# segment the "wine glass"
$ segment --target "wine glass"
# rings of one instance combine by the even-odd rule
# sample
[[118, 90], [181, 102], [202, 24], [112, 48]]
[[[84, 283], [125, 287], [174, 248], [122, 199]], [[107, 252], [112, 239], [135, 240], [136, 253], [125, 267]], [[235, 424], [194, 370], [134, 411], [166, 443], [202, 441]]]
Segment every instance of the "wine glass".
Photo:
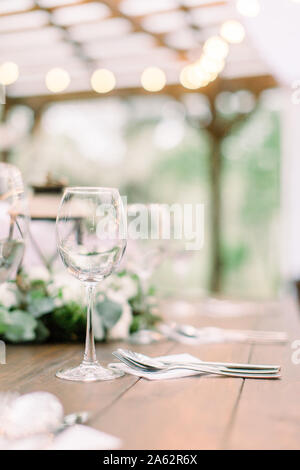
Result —
[[3, 283], [15, 277], [22, 261], [25, 249], [25, 242], [28, 231], [29, 220], [27, 198], [24, 189], [21, 173], [18, 168], [10, 164], [1, 162], [0, 165], [0, 283]]
[[87, 326], [84, 359], [79, 366], [56, 372], [56, 376], [63, 379], [87, 382], [99, 380], [111, 380], [124, 374], [104, 368], [98, 363], [96, 356], [92, 321], [93, 317], [96, 287], [98, 283], [111, 274], [121, 261], [126, 247], [126, 219], [123, 204], [118, 190], [113, 188], [89, 187], [73, 187], [65, 189], [58, 213], [56, 225], [58, 249], [63, 262], [70, 273], [85, 284], [87, 295]]

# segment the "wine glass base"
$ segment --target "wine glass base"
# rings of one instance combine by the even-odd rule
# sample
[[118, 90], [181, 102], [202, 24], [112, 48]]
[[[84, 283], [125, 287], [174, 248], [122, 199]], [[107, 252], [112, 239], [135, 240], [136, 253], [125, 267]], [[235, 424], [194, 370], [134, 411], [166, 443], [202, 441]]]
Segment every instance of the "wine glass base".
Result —
[[90, 382], [108, 380], [113, 380], [120, 377], [124, 375], [124, 372], [105, 368], [101, 366], [97, 363], [93, 364], [86, 364], [82, 363], [79, 366], [60, 370], [56, 373], [56, 377], [66, 380], [73, 381], [86, 382]]

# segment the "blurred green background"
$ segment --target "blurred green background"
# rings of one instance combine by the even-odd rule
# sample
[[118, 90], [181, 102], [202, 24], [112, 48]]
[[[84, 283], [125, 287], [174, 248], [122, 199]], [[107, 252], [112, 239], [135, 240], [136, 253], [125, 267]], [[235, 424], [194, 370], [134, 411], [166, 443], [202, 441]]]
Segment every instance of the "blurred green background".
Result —
[[[39, 124], [15, 145], [9, 159], [20, 168], [27, 184], [42, 183], [48, 171], [55, 177], [67, 176], [70, 185], [98, 185], [118, 186], [122, 195], [128, 195], [128, 203], [205, 203], [205, 243], [203, 249], [197, 252], [178, 251], [162, 263], [152, 277], [162, 294], [175, 294], [179, 291], [189, 298], [209, 291], [212, 261], [211, 238], [214, 228], [211, 223], [212, 182], [209, 169], [214, 136], [211, 132], [212, 112], [218, 113], [215, 119], [219, 126], [229, 126], [229, 131], [219, 144], [221, 162], [220, 177], [220, 259], [220, 293], [237, 297], [269, 298], [277, 294], [280, 283], [278, 248], [280, 176], [280, 149], [279, 112], [269, 106], [268, 91], [264, 92], [258, 101], [246, 90], [236, 93], [219, 93], [213, 111], [207, 99], [202, 94], [183, 95], [177, 100], [167, 95], [120, 98], [109, 97], [96, 100], [52, 104], [44, 110]], [[32, 112], [24, 106], [16, 106], [10, 110], [7, 119], [29, 129], [34, 121]]]

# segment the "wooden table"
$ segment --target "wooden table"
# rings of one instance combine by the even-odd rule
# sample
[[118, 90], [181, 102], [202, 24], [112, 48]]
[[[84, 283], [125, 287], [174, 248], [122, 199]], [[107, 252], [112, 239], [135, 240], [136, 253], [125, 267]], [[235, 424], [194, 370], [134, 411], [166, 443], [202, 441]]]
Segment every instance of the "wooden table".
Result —
[[[91, 426], [122, 438], [123, 449], [300, 449], [300, 365], [294, 365], [291, 359], [292, 353], [291, 344], [284, 346], [258, 346], [231, 344], [187, 347], [166, 341], [156, 345], [134, 348], [155, 355], [171, 353], [189, 352], [207, 360], [236, 361], [283, 364], [283, 380], [257, 380], [217, 377], [200, 377], [152, 382], [128, 375], [115, 381], [86, 384], [62, 381], [54, 377], [55, 371], [67, 363], [80, 361], [84, 347], [79, 345], [8, 346], [6, 365], [0, 365], [0, 389], [27, 392], [41, 390], [52, 392], [60, 398], [67, 413], [82, 410], [93, 411]], [[198, 324], [214, 324], [228, 327], [285, 330], [289, 332], [291, 341], [300, 338], [300, 319], [296, 306], [291, 300], [283, 304], [282, 315], [265, 315], [223, 320], [199, 319]], [[98, 357], [108, 362], [112, 359], [111, 352], [119, 346], [115, 344], [97, 345]]]

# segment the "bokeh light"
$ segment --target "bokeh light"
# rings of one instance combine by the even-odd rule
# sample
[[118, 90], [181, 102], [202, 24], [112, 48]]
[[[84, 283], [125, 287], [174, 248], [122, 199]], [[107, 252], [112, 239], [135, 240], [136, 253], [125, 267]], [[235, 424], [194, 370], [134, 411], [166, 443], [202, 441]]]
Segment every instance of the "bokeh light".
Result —
[[53, 68], [47, 72], [45, 80], [48, 90], [52, 92], [53, 93], [58, 93], [63, 91], [69, 86], [70, 82], [70, 78], [69, 73], [65, 70], [61, 68]]
[[215, 101], [215, 105], [218, 112], [225, 115], [232, 115], [238, 113], [239, 109], [239, 101], [237, 96], [235, 93], [227, 91], [223, 91], [225, 92], [220, 92], [216, 97]]
[[254, 95], [251, 91], [247, 90], [240, 90], [236, 92], [236, 93], [239, 103], [239, 112], [245, 114], [250, 113], [254, 109], [256, 104], [256, 100]]
[[224, 69], [225, 63], [223, 59], [219, 60], [214, 59], [204, 54], [203, 54], [197, 62], [202, 68], [202, 69], [208, 73], [213, 75], [217, 73], [217, 74], [221, 72]]
[[206, 40], [204, 44], [203, 48], [205, 55], [213, 59], [220, 60], [225, 59], [228, 54], [229, 50], [229, 46], [225, 40], [218, 36], [213, 36]]
[[228, 20], [223, 23], [221, 27], [220, 33], [223, 39], [230, 43], [235, 44], [241, 43], [244, 40], [245, 36], [245, 31], [244, 27], [239, 21], [233, 20]]
[[13, 83], [18, 79], [19, 75], [19, 70], [18, 65], [13, 62], [4, 62], [0, 67], [0, 83], [5, 86], [9, 85]]
[[251, 18], [258, 16], [258, 15], [260, 11], [260, 4], [258, 0], [237, 0], [236, 5], [238, 12], [244, 16], [249, 17], [253, 17]]
[[188, 89], [196, 89], [207, 86], [208, 84], [215, 76], [207, 72], [199, 65], [196, 63], [194, 64], [190, 64], [184, 67], [180, 74], [180, 81], [183, 86]]
[[166, 84], [166, 76], [164, 72], [164, 71], [157, 67], [147, 67], [143, 72], [141, 76], [141, 82], [144, 89], [151, 92], [157, 92], [163, 89]]
[[99, 69], [93, 72], [91, 79], [91, 85], [94, 91], [98, 93], [107, 93], [111, 91], [115, 88], [116, 84], [116, 79], [114, 75], [110, 70], [104, 69]]

